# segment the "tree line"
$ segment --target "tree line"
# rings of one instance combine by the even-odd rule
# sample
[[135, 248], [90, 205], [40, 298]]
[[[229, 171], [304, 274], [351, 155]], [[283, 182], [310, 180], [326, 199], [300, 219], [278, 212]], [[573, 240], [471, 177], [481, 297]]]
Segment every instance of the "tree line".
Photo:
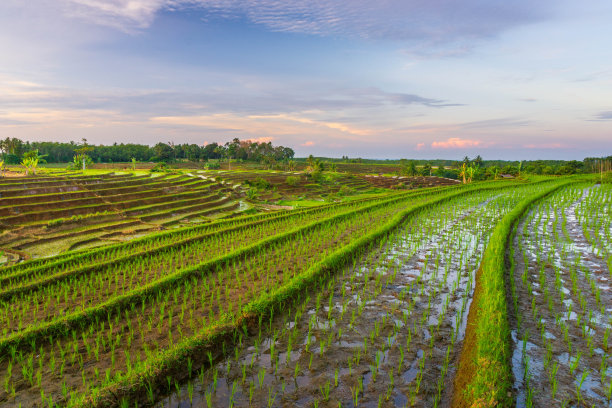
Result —
[[224, 144], [212, 143], [203, 145], [191, 144], [158, 143], [153, 146], [138, 144], [126, 143], [107, 145], [88, 145], [85, 138], [80, 144], [73, 141], [67, 143], [57, 142], [25, 142], [17, 138], [0, 139], [0, 151], [5, 164], [19, 164], [27, 152], [35, 151], [49, 163], [68, 163], [73, 161], [74, 157], [82, 153], [83, 148], [87, 147], [87, 155], [92, 162], [100, 163], [129, 162], [133, 160], [141, 162], [171, 162], [187, 160], [197, 162], [218, 159], [245, 160], [266, 163], [288, 161], [294, 157], [294, 152], [292, 148], [281, 146], [273, 146], [271, 142], [259, 142], [235, 138], [231, 141]]

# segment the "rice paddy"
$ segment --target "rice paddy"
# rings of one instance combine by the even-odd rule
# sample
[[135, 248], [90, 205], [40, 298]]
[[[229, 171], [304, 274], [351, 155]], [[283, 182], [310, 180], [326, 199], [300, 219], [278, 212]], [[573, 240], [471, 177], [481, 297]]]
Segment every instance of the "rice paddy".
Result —
[[[221, 407], [331, 407], [546, 406], [611, 406], [612, 364], [609, 351], [611, 258], [611, 188], [583, 178], [542, 178], [531, 182], [508, 180], [410, 190], [377, 189], [363, 177], [342, 177], [322, 189], [308, 187], [306, 181], [286, 183], [289, 176], [219, 172], [214, 177], [202, 174], [157, 176], [113, 175], [85, 178], [63, 176], [28, 181], [33, 201], [11, 196], [17, 185], [1, 184], [3, 224], [32, 229], [55, 222], [76, 238], [101, 240], [76, 220], [57, 222], [56, 213], [71, 217], [75, 208], [93, 229], [110, 225], [133, 222], [147, 229], [140, 237], [58, 250], [55, 256], [26, 259], [0, 268], [0, 406], [43, 407]], [[282, 187], [267, 189], [256, 201], [322, 199], [321, 205], [282, 211], [236, 212], [251, 187], [266, 184]], [[179, 223], [179, 228], [150, 228], [155, 219], [168, 226], [180, 216], [194, 217], [210, 210], [231, 213], [231, 217], [208, 218], [203, 222]], [[364, 195], [330, 201], [320, 194], [338, 194], [343, 185]], [[7, 241], [42, 248], [35, 237], [5, 235]], [[52, 208], [51, 215], [38, 215], [41, 206]], [[60, 198], [69, 181], [75, 188]]]

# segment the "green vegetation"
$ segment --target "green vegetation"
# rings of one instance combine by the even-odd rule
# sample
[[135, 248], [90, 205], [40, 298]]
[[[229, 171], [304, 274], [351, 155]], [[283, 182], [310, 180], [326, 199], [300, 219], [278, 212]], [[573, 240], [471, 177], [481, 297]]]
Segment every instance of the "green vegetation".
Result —
[[[173, 403], [212, 406], [264, 406], [297, 401], [306, 406], [375, 405], [438, 406], [447, 400], [458, 406], [505, 406], [541, 403], [535, 389], [550, 391], [547, 397], [559, 405], [571, 403], [604, 406], [610, 403], [609, 309], [610, 249], [610, 184], [595, 185], [596, 178], [524, 176], [525, 165], [519, 165], [516, 179], [502, 180], [486, 175], [486, 163], [479, 158], [464, 163], [466, 184], [434, 177], [434, 166], [401, 163], [407, 170], [428, 174], [367, 176], [343, 172], [342, 165], [311, 158], [306, 172], [242, 168], [238, 170], [175, 170], [159, 163], [158, 171], [120, 174], [91, 170], [0, 180], [0, 244], [10, 260], [62, 243], [64, 249], [53, 256], [23, 260], [0, 268], [0, 406], [60, 406], [73, 407], [152, 406], [171, 393]], [[247, 146], [236, 142], [224, 159], [235, 160]], [[542, 380], [533, 374], [533, 364], [542, 368]], [[159, 147], [156, 155], [172, 154]], [[419, 185], [431, 188], [408, 190]]]

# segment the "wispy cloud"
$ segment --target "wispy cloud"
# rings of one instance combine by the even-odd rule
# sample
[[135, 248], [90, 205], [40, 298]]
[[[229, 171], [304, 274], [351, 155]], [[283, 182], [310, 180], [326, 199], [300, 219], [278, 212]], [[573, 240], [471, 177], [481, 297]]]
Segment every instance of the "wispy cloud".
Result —
[[425, 2], [418, 0], [390, 0], [382, 2], [373, 2], [369, 0], [316, 0], [312, 1], [292, 0], [63, 0], [67, 11], [72, 15], [100, 24], [122, 29], [126, 31], [148, 27], [153, 21], [157, 13], [163, 10], [197, 9], [210, 17], [225, 18], [245, 18], [253, 23], [264, 26], [273, 31], [312, 34], [310, 35], [353, 37], [376, 39], [412, 40], [427, 38], [434, 44], [455, 42], [459, 39], [487, 38], [510, 28], [542, 20], [548, 17], [551, 1], [545, 0], [537, 3], [521, 0], [509, 3], [501, 2], [484, 2], [480, 0], [467, 0], [460, 3], [449, 0], [434, 0]]
[[591, 119], [591, 121], [607, 121], [612, 120], [612, 111], [602, 111], [595, 115], [594, 119]]

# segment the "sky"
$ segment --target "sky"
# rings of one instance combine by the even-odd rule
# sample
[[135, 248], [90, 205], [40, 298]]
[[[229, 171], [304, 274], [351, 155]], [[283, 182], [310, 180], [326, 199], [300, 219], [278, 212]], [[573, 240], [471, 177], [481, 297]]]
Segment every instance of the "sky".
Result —
[[479, 154], [485, 159], [578, 159], [612, 154], [612, 3], [608, 0], [513, 0], [309, 0], [1, 0], [0, 5], [0, 138], [13, 137], [31, 141], [78, 141], [85, 137], [90, 144], [135, 143], [224, 143], [237, 137], [292, 147], [299, 158], [309, 155], [332, 157], [458, 159]]

